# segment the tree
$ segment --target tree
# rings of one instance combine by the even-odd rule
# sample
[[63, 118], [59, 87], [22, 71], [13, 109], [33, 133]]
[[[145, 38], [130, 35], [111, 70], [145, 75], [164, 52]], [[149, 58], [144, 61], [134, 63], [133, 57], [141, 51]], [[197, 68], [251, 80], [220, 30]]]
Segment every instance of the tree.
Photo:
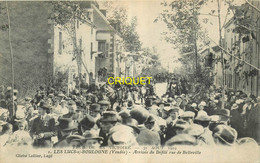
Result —
[[141, 50], [141, 46], [142, 46], [139, 36], [136, 30], [138, 23], [137, 17], [132, 17], [130, 22], [129, 24], [128, 19], [127, 11], [126, 9], [120, 6], [116, 6], [116, 4], [112, 2], [107, 2], [103, 3], [103, 6], [109, 8], [107, 16], [109, 21], [113, 27], [117, 30], [123, 39], [125, 44], [126, 50], [132, 52], [136, 52]]
[[169, 31], [168, 32], [164, 32], [163, 34], [166, 40], [167, 41], [173, 44], [175, 48], [178, 48], [181, 54], [186, 53], [193, 53], [194, 55], [194, 70], [195, 68], [194, 74], [198, 73], [198, 65], [199, 67], [198, 60], [198, 40], [199, 42], [200, 38], [198, 35], [202, 32], [201, 27], [201, 26], [198, 22], [198, 18], [199, 12], [203, 4], [205, 3], [204, 0], [186, 0], [178, 1], [180, 0], [175, 0], [173, 1], [164, 1], [164, 2], [160, 4], [163, 5], [165, 9], [162, 12], [159, 17], [155, 21], [155, 22], [159, 20], [165, 22], [167, 26]]

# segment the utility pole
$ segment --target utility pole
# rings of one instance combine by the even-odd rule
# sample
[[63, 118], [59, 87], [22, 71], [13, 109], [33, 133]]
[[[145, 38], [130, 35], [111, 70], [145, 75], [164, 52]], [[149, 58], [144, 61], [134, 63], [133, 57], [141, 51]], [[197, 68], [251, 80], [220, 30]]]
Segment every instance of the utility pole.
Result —
[[[196, 30], [197, 25], [196, 27], [197, 23], [197, 18], [196, 20], [197, 15], [195, 13], [195, 9], [194, 11], [195, 7], [195, 3], [194, 0], [193, 1], [193, 15], [194, 21], [192, 22], [194, 22], [193, 26], [194, 36], [194, 46], [195, 60], [195, 78], [197, 78], [198, 68], [198, 61], [197, 46], [197, 38], [196, 40], [197, 34]], [[197, 80], [196, 81], [197, 83]]]
[[[222, 98], [221, 109], [224, 109], [225, 105], [224, 101], [225, 93], [225, 67], [224, 63], [225, 65], [224, 60], [223, 51], [221, 48], [221, 54], [222, 70], [222, 88], [223, 86], [222, 91]], [[218, 12], [219, 28], [219, 46], [222, 46], [222, 31], [221, 24], [220, 9], [220, 0], [216, 1], [218, 2]]]
[[6, 2], [7, 15], [8, 19], [8, 34], [9, 40], [10, 50], [11, 64], [11, 68], [12, 84], [11, 88], [12, 87], [11, 91], [12, 93], [11, 100], [12, 98], [12, 108], [14, 111], [14, 63], [13, 58], [14, 60], [12, 46], [11, 37], [11, 33], [10, 18], [9, 14], [8, 3]]

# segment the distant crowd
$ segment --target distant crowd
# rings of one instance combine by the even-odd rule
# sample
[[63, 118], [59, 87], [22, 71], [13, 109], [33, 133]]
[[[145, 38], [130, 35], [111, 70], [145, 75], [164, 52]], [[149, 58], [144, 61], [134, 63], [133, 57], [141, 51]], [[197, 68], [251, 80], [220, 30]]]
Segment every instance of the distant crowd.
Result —
[[[50, 87], [46, 88], [40, 87], [33, 97], [24, 97], [20, 99], [18, 104], [17, 96], [18, 98], [19, 90], [8, 87], [1, 90], [0, 95], [0, 148], [8, 146], [28, 146], [38, 148], [52, 148], [75, 147], [92, 146], [96, 147], [115, 146], [141, 146], [145, 145], [154, 146], [173, 146], [178, 145], [201, 146], [228, 146], [245, 145], [249, 144], [257, 146], [260, 142], [260, 96], [248, 95], [241, 91], [226, 91], [224, 98], [218, 90], [211, 88], [203, 95], [203, 99], [198, 101], [189, 92], [178, 95], [172, 95], [166, 94], [162, 97], [158, 97], [154, 92], [145, 96], [143, 102], [140, 95], [135, 98], [123, 98], [119, 101], [116, 96], [112, 97], [120, 88], [107, 84], [99, 86], [93, 84], [87, 88], [76, 89], [68, 94], [61, 90]], [[130, 96], [134, 96], [135, 92], [140, 92], [136, 89], [126, 90], [121, 92]], [[221, 109], [221, 102], [223, 98], [225, 102], [225, 109]]]

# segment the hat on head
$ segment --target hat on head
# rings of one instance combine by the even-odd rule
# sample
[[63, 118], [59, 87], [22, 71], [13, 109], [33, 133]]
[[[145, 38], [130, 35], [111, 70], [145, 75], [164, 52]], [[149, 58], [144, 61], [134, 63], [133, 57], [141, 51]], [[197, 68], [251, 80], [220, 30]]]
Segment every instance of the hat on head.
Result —
[[11, 91], [12, 89], [12, 87], [7, 87], [7, 91]]
[[91, 116], [87, 114], [86, 116], [85, 114], [85, 116], [79, 123], [83, 129], [84, 128], [85, 130], [89, 130], [94, 127], [95, 123], [96, 123], [95, 119]]
[[91, 104], [92, 102], [90, 100], [86, 100], [86, 104]]
[[173, 102], [173, 98], [169, 97], [167, 100], [169, 103]]
[[126, 109], [124, 110], [123, 110], [118, 113], [120, 117], [121, 117], [123, 122], [128, 119], [131, 118], [130, 111]]
[[113, 111], [105, 111], [103, 114], [102, 118], [99, 120], [102, 122], [118, 122], [120, 119], [117, 112]]
[[173, 108], [169, 106], [165, 106], [163, 109], [163, 110], [168, 111], [172, 109]]
[[70, 118], [59, 118], [58, 121], [59, 121], [59, 125], [58, 125], [60, 129], [64, 131], [68, 131], [77, 129], [77, 124]]
[[211, 118], [206, 114], [208, 113], [204, 114], [199, 114], [198, 112], [198, 114], [194, 120], [199, 121], [211, 121]]
[[110, 105], [110, 102], [106, 100], [102, 100], [98, 102], [100, 105]]
[[156, 96], [152, 95], [150, 95], [145, 98], [155, 100], [156, 98]]
[[237, 136], [237, 131], [231, 127], [226, 125], [218, 125], [213, 131], [213, 135], [214, 137], [218, 137], [224, 144], [232, 146], [230, 145], [232, 145], [236, 142]]
[[147, 120], [149, 116], [149, 112], [145, 109], [141, 107], [139, 108], [133, 108], [130, 112], [131, 117], [135, 119], [136, 121], [137, 119], [138, 124], [142, 124]]
[[72, 100], [69, 100], [67, 103], [67, 105], [72, 106], [72, 105], [76, 105], [76, 102]]
[[170, 107], [170, 109], [168, 111], [169, 113], [174, 112], [179, 112], [179, 108], [175, 107]]
[[177, 134], [177, 135], [168, 140], [165, 144], [166, 146], [181, 145], [196, 145], [196, 138], [188, 134]]
[[221, 109], [217, 111], [216, 115], [219, 115], [227, 117], [232, 117], [230, 115], [230, 111], [227, 109]]
[[61, 92], [57, 95], [60, 97], [66, 97], [63, 92]]
[[110, 142], [114, 145], [136, 145], [136, 138], [132, 132], [133, 129], [131, 127], [124, 125], [117, 125], [113, 127], [112, 127], [109, 132], [109, 144]]
[[48, 96], [49, 98], [53, 98], [54, 96], [54, 94], [49, 94]]
[[237, 99], [235, 103], [237, 104], [240, 104], [244, 102], [244, 100], [243, 99], [239, 99], [238, 100]]
[[85, 141], [86, 140], [95, 139], [99, 141], [102, 141], [104, 139], [102, 137], [98, 136], [98, 134], [92, 130], [86, 130], [83, 134], [82, 136], [85, 137], [81, 140]]
[[136, 120], [132, 118], [128, 118], [126, 121], [125, 125], [126, 125], [133, 128], [135, 131], [135, 132], [139, 134], [140, 132], [140, 131], [138, 127], [138, 122]]
[[197, 104], [196, 103], [192, 103], [191, 107], [197, 107]]
[[216, 122], [216, 123], [221, 121], [221, 116], [217, 115], [212, 115], [211, 117], [210, 115], [211, 122]]
[[66, 141], [69, 143], [72, 143], [70, 142], [74, 140], [75, 141], [80, 141], [81, 143], [82, 139], [83, 141], [85, 137], [81, 136], [82, 135], [78, 135], [74, 134], [76, 135], [70, 135], [66, 137]]
[[153, 100], [151, 99], [147, 99], [145, 102], [145, 106], [147, 107], [151, 107], [153, 103]]
[[39, 107], [45, 110], [50, 110], [51, 108], [50, 103], [47, 101], [41, 101]]
[[13, 90], [14, 93], [18, 93], [18, 90], [16, 89]]
[[194, 118], [195, 114], [194, 112], [190, 111], [185, 111], [184, 113], [179, 116], [182, 118]]
[[175, 124], [175, 128], [179, 128], [184, 129], [188, 127], [189, 126], [188, 122], [185, 121], [181, 119], [180, 120], [179, 118]]
[[204, 129], [201, 125], [195, 124], [193, 124], [189, 126], [183, 130], [183, 133], [189, 134], [190, 135], [196, 137], [200, 136], [203, 132], [204, 134]]
[[206, 106], [206, 102], [205, 101], [201, 101], [199, 105], [197, 106], [204, 106], [205, 107]]
[[101, 106], [98, 104], [94, 104], [90, 105], [90, 111], [95, 111], [100, 112], [100, 110]]
[[31, 101], [32, 99], [33, 98], [27, 97], [25, 97], [25, 101]]
[[18, 110], [17, 112], [16, 110], [15, 121], [20, 121], [24, 119], [25, 118], [25, 114], [22, 110]]
[[150, 114], [148, 118], [145, 123], [149, 123], [157, 121], [156, 120], [156, 118], [154, 114]]
[[239, 105], [238, 107], [238, 104], [234, 103], [231, 108], [231, 110], [235, 110], [238, 109]]

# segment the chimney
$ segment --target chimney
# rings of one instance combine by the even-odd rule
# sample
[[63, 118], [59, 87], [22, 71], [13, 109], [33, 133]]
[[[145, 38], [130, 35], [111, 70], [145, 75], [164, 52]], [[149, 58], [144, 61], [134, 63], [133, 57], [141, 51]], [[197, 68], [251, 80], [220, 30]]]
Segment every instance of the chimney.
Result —
[[101, 13], [106, 17], [106, 10], [104, 9], [100, 9]]

